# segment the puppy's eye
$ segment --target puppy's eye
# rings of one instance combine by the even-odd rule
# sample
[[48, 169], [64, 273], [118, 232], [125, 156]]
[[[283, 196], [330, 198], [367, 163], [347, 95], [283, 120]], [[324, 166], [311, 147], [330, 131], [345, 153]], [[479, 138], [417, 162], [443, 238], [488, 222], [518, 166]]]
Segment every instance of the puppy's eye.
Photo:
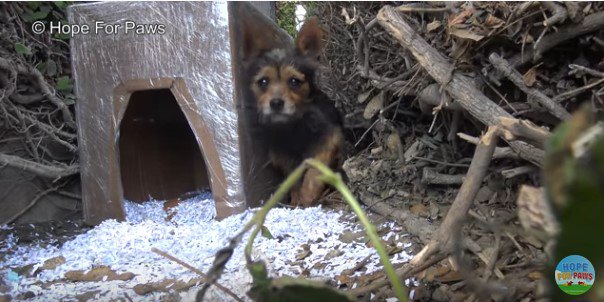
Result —
[[302, 83], [302, 81], [300, 79], [294, 78], [293, 77], [289, 79], [288, 83], [291, 88], [298, 88]]
[[257, 84], [260, 88], [264, 88], [268, 86], [269, 83], [269, 79], [266, 77], [262, 77], [264, 78], [259, 79], [257, 83]]

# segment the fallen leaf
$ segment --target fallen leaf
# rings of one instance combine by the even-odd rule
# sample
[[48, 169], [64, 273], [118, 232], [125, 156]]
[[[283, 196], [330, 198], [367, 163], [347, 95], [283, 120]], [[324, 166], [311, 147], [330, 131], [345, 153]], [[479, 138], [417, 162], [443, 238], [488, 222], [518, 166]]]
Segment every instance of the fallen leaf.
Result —
[[60, 256], [56, 257], [48, 259], [43, 263], [42, 268], [42, 269], [46, 270], [50, 270], [54, 269], [62, 264], [66, 263], [65, 262], [65, 258], [63, 256]]
[[349, 231], [345, 231], [339, 236], [339, 240], [344, 243], [351, 243], [355, 241], [359, 240], [359, 238], [363, 238], [364, 237], [364, 233], [365, 232], [361, 231], [354, 233]]
[[473, 7], [467, 7], [466, 9], [455, 16], [449, 19], [448, 24], [449, 28], [450, 27], [457, 24], [461, 24], [465, 22], [468, 18], [474, 14], [475, 10]]
[[410, 212], [417, 216], [425, 217], [429, 216], [429, 209], [425, 206], [422, 204], [416, 204], [411, 206], [410, 207]]
[[15, 51], [19, 54], [24, 55], [31, 55], [31, 52], [29, 48], [23, 44], [21, 43], [15, 43], [14, 46]]
[[524, 84], [528, 87], [532, 87], [535, 84], [537, 75], [537, 71], [535, 67], [534, 67], [530, 69], [523, 75], [523, 80]]
[[180, 202], [180, 198], [176, 198], [165, 201], [163, 204], [163, 208], [165, 212], [167, 215], [165, 219], [165, 221], [171, 221], [171, 219], [175, 216], [177, 212], [177, 208]]
[[319, 271], [324, 269], [327, 265], [328, 264], [320, 261], [316, 262], [312, 267], [312, 269], [316, 270], [320, 270]]
[[450, 268], [446, 266], [440, 266], [436, 267], [431, 267], [426, 270], [424, 274], [424, 279], [429, 282], [433, 282], [436, 278], [444, 275], [450, 271]]
[[21, 267], [17, 267], [12, 269], [16, 274], [29, 277], [37, 275], [40, 271], [40, 269], [37, 269], [35, 272], [33, 269], [35, 265], [35, 264], [32, 263]]
[[526, 44], [530, 44], [534, 43], [534, 39], [533, 36], [527, 33], [527, 34], [524, 35], [520, 35], [514, 40], [516, 44], [525, 45], [526, 48]]
[[262, 236], [268, 239], [274, 239], [273, 235], [271, 233], [267, 227], [263, 225], [262, 224], [261, 232]]
[[310, 255], [311, 254], [310, 247], [308, 244], [304, 244], [301, 246], [303, 250], [297, 254], [296, 254], [295, 258], [296, 260], [300, 260], [304, 259]]
[[438, 277], [436, 280], [442, 283], [447, 283], [459, 281], [464, 279], [459, 272], [452, 270], [442, 276]]
[[490, 28], [499, 28], [504, 25], [504, 21], [490, 14], [489, 14], [486, 19], [484, 23], [484, 25]]
[[324, 260], [330, 260], [336, 257], [340, 256], [344, 254], [344, 252], [338, 249], [335, 249], [330, 251], [325, 255]]
[[370, 153], [373, 155], [375, 155], [380, 153], [384, 150], [383, 149], [382, 147], [379, 147], [371, 149]]
[[402, 157], [403, 149], [402, 143], [399, 135], [396, 131], [387, 136], [386, 144], [387, 148], [390, 153], [390, 155], [395, 157], [398, 158]]
[[401, 247], [394, 245], [388, 245], [387, 244], [386, 249], [387, 254], [391, 256], [392, 255], [400, 253], [402, 251], [402, 247]]
[[100, 291], [102, 290], [91, 290], [93, 291], [88, 291], [84, 293], [76, 295], [76, 298], [79, 302], [94, 301], [93, 299], [97, 298], [96, 295], [102, 292]]
[[341, 284], [348, 284], [352, 281], [351, 280], [350, 276], [344, 274], [340, 274], [342, 275], [336, 276], [336, 280]]
[[455, 28], [451, 28], [450, 31], [450, 35], [452, 35], [463, 39], [467, 39], [475, 41], [479, 41], [484, 38], [484, 36], [472, 32], [471, 30], [467, 29]]
[[87, 271], [77, 270], [79, 271], [69, 271], [65, 273], [65, 279], [72, 281], [87, 281], [91, 282], [98, 281], [108, 281], [119, 280], [123, 281], [130, 280], [136, 276], [132, 273], [128, 272], [119, 274], [112, 270], [106, 266], [100, 266]]
[[416, 140], [404, 153], [404, 158], [405, 162], [408, 162], [419, 154], [419, 153], [422, 143], [420, 140]]
[[371, 95], [371, 90], [370, 90], [368, 91], [367, 91], [358, 95], [357, 97], [357, 101], [359, 104], [363, 103], [368, 100], [370, 93]]
[[370, 119], [383, 108], [384, 100], [384, 94], [385, 93], [381, 92], [380, 93], [373, 97], [366, 106], [364, 111], [363, 116], [366, 119]]
[[442, 24], [439, 20], [435, 20], [427, 24], [427, 31], [430, 32], [431, 32], [439, 28]]
[[177, 291], [181, 291], [189, 288], [203, 282], [204, 278], [198, 277], [200, 278], [193, 278], [186, 282], [176, 279], [165, 279], [161, 281], [139, 284], [135, 285], [133, 289], [138, 295], [145, 295], [151, 292], [158, 291], [162, 292]]
[[541, 272], [537, 271], [534, 271], [530, 273], [529, 272], [528, 277], [532, 280], [541, 280], [543, 278], [543, 274]]

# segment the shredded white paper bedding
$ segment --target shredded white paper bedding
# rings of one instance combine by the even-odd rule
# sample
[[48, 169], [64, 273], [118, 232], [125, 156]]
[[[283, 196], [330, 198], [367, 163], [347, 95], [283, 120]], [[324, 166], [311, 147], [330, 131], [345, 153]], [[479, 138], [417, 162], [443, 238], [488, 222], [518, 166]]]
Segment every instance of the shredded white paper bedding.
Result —
[[[204, 271], [210, 268], [216, 251], [226, 246], [229, 240], [252, 217], [255, 209], [218, 221], [214, 220], [214, 203], [207, 193], [179, 203], [171, 222], [165, 221], [166, 214], [161, 201], [151, 201], [140, 204], [125, 202], [127, 222], [108, 220], [60, 246], [42, 247], [38, 245], [16, 246], [16, 237], [10, 236], [0, 249], [0, 254], [12, 250], [0, 264], [0, 271], [12, 297], [29, 291], [36, 295], [27, 301], [79, 301], [75, 296], [99, 289], [92, 301], [105, 301], [118, 299], [138, 301], [158, 301], [164, 293], [152, 293], [142, 296], [136, 294], [132, 289], [137, 284], [159, 281], [170, 278], [186, 281], [198, 276], [179, 265], [152, 252], [153, 247], [163, 250]], [[305, 268], [313, 279], [332, 279], [346, 269], [354, 267], [367, 256], [371, 255], [364, 273], [375, 271], [381, 267], [377, 253], [362, 242], [343, 243], [339, 236], [346, 232], [357, 232], [362, 228], [344, 218], [344, 213], [313, 207], [302, 209], [292, 209], [280, 208], [271, 210], [265, 224], [275, 239], [268, 239], [258, 235], [254, 246], [254, 255], [266, 261], [271, 276], [291, 275], [299, 276]], [[238, 296], [248, 300], [245, 293], [250, 288], [251, 278], [246, 270], [242, 244], [235, 252], [219, 282], [234, 291]], [[77, 282], [48, 282], [62, 279], [67, 271], [87, 270], [103, 264], [118, 272], [131, 272], [137, 276], [127, 281]], [[21, 276], [11, 269], [35, 263], [35, 268], [41, 267], [44, 261], [62, 255], [66, 262], [54, 269], [44, 270], [35, 277]], [[229, 297], [214, 289], [208, 301], [232, 301]], [[391, 257], [394, 264], [408, 261], [410, 256], [403, 251]], [[310, 254], [301, 260], [295, 257], [301, 253], [303, 244], [310, 245]], [[196, 287], [180, 295], [183, 301], [193, 298]], [[390, 233], [382, 237], [400, 236], [392, 222]]]

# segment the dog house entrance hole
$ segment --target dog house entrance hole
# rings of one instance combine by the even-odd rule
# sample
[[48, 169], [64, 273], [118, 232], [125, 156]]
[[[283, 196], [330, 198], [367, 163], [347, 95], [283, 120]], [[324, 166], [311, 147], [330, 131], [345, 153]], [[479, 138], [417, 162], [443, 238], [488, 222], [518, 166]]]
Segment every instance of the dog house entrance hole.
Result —
[[177, 198], [185, 194], [197, 191], [210, 190], [209, 179], [202, 153], [186, 118], [172, 92], [168, 89], [158, 89], [137, 91], [132, 93], [126, 110], [120, 126], [119, 145], [120, 170], [124, 199], [141, 203], [150, 199], [163, 200]]

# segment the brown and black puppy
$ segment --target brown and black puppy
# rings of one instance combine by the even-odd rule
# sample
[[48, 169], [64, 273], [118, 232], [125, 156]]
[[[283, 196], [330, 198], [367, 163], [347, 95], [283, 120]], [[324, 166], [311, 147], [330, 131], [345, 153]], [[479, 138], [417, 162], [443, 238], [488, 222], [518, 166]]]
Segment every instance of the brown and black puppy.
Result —
[[[270, 164], [286, 175], [295, 169], [304, 159], [314, 158], [333, 168], [338, 165], [343, 139], [341, 127], [341, 118], [332, 101], [315, 85], [315, 73], [319, 65], [318, 59], [322, 46], [322, 32], [316, 19], [309, 19], [302, 27], [295, 40], [294, 47], [286, 49], [281, 48], [263, 49], [266, 44], [259, 36], [247, 42], [248, 46], [255, 55], [246, 62], [247, 75], [250, 80], [250, 88], [254, 97], [262, 139], [269, 151]], [[298, 206], [309, 206], [314, 204], [326, 188], [317, 178], [319, 172], [311, 168], [306, 173], [302, 182], [291, 193], [291, 204]]]

